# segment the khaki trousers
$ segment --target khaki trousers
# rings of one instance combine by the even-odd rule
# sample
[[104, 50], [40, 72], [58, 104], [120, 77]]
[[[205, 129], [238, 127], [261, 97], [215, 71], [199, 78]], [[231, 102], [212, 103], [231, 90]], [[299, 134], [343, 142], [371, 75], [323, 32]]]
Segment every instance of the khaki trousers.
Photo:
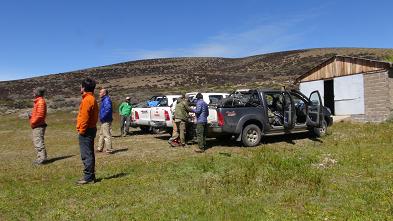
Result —
[[101, 124], [99, 135], [98, 145], [97, 150], [101, 151], [104, 149], [104, 145], [107, 151], [113, 151], [112, 147], [112, 143], [111, 126], [111, 122], [105, 122]]
[[42, 161], [47, 159], [47, 155], [45, 147], [44, 138], [46, 127], [37, 127], [32, 130], [32, 138], [33, 144], [37, 154], [37, 159], [38, 161]]
[[174, 120], [172, 120], [173, 128], [172, 133], [172, 137], [171, 135], [170, 141], [177, 139], [179, 136], [178, 129], [176, 124]]
[[186, 132], [186, 122], [184, 121], [175, 121], [177, 130], [178, 134], [179, 132], [181, 144], [184, 145], [186, 144], [185, 134]]

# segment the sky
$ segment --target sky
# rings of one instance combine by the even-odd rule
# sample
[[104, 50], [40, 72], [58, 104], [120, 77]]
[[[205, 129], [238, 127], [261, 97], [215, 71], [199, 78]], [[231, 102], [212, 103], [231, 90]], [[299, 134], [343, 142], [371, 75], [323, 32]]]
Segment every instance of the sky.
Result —
[[219, 57], [236, 58], [281, 51], [312, 48], [343, 47], [393, 48], [393, 28], [392, 15], [393, 1], [389, 0], [359, 1], [333, 0], [328, 1], [308, 0], [287, 1], [275, 0], [241, 0], [237, 1], [227, 0], [146, 0], [140, 1], [120, 0], [0, 0], [0, 81], [12, 80], [65, 72], [135, 60], [172, 57]]

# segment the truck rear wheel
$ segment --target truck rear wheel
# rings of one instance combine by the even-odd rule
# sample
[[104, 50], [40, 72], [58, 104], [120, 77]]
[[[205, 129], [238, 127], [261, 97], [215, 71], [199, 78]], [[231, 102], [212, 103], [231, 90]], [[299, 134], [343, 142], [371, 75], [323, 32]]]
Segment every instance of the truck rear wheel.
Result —
[[249, 124], [251, 125], [247, 125], [243, 130], [242, 135], [242, 143], [247, 147], [257, 146], [260, 143], [262, 134], [261, 135], [261, 130], [258, 126], [254, 124]]
[[152, 129], [148, 126], [140, 126], [141, 131], [144, 133], [150, 133], [150, 129]]

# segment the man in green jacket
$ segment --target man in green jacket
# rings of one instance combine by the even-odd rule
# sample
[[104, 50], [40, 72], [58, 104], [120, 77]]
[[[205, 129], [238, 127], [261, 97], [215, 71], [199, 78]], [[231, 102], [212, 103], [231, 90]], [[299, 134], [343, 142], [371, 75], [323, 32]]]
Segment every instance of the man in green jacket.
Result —
[[175, 110], [174, 119], [175, 117], [175, 123], [177, 127], [178, 133], [180, 136], [181, 145], [184, 146], [186, 145], [185, 135], [186, 129], [186, 124], [188, 120], [189, 116], [189, 113], [192, 109], [189, 107], [188, 102], [185, 98], [185, 97], [183, 94], [182, 97], [178, 99]]
[[130, 97], [126, 97], [126, 99], [124, 102], [123, 101], [119, 107], [120, 120], [120, 124], [121, 136], [125, 136], [129, 133], [130, 119], [132, 108], [132, 106], [130, 102]]

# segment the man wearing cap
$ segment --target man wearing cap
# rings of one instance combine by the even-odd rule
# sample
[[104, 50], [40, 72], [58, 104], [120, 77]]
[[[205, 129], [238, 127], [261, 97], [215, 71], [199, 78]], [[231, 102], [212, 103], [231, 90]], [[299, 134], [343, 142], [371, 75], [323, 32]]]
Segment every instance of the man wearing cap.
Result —
[[195, 150], [195, 152], [201, 153], [205, 151], [207, 147], [206, 146], [206, 140], [208, 127], [207, 126], [207, 118], [209, 114], [208, 106], [204, 100], [203, 101], [203, 96], [200, 92], [196, 96], [197, 99], [196, 108], [191, 111], [196, 114], [197, 122], [197, 135], [198, 145], [199, 149]]
[[30, 125], [32, 129], [32, 136], [33, 144], [36, 150], [37, 154], [37, 159], [33, 163], [37, 165], [43, 164], [47, 158], [47, 153], [45, 147], [44, 138], [46, 127], [47, 125], [45, 121], [47, 110], [46, 102], [44, 98], [45, 88], [41, 87], [33, 89], [34, 98], [35, 96], [34, 102], [34, 106], [31, 115], [29, 113], [29, 119]]
[[126, 97], [126, 99], [119, 107], [120, 120], [120, 124], [121, 136], [125, 136], [129, 133], [130, 119], [131, 114], [132, 106], [130, 102], [130, 97]]

